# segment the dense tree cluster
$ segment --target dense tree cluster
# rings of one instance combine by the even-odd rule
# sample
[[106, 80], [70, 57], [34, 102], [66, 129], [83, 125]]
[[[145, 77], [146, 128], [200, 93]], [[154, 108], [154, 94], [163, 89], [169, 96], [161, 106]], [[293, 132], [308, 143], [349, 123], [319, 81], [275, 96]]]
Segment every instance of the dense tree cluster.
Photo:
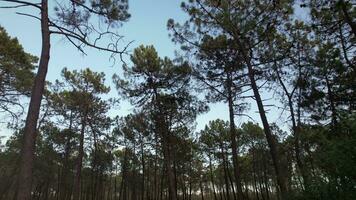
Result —
[[[256, 1], [234, 0], [190, 0], [182, 3], [182, 9], [188, 16], [187, 22], [176, 22], [172, 19], [168, 20], [167, 26], [173, 41], [181, 47], [180, 55], [173, 59], [160, 57], [154, 47], [142, 45], [134, 49], [130, 57], [130, 62], [123, 64], [121, 72], [114, 75], [112, 81], [118, 93], [116, 97], [108, 98], [111, 87], [105, 84], [105, 74], [88, 69], [74, 70], [63, 69], [60, 80], [45, 82], [50, 52], [50, 34], [61, 34], [81, 52], [85, 46], [107, 51], [113, 56], [124, 53], [127, 47], [119, 49], [118, 42], [122, 37], [111, 31], [98, 32], [89, 19], [92, 14], [113, 30], [130, 17], [127, 1], [104, 0], [86, 1], [65, 1], [54, 8], [56, 15], [51, 17], [46, 0], [38, 4], [24, 1], [3, 0], [7, 4], [2, 8], [14, 8], [31, 6], [42, 11], [38, 18], [41, 22], [43, 44], [37, 73], [35, 73], [37, 58], [25, 52], [16, 38], [12, 38], [0, 26], [0, 112], [13, 117], [6, 122], [13, 133], [0, 148], [0, 200], [10, 199], [117, 200], [265, 200], [320, 199], [351, 200], [356, 199], [356, 50], [356, 5], [352, 1], [340, 0], [264, 0]], [[201, 130], [195, 130], [197, 116], [208, 112], [209, 106], [221, 101], [228, 109], [228, 121], [217, 119], [211, 121]], [[133, 113], [119, 118], [108, 113], [120, 103], [118, 99], [127, 99], [134, 107]], [[270, 110], [288, 119], [280, 127], [272, 120]], [[117, 40], [105, 47], [97, 45], [96, 41], [107, 35]], [[31, 97], [26, 121], [19, 120], [24, 113], [22, 101]], [[253, 119], [248, 115], [252, 104], [256, 106], [260, 119]], [[93, 44], [89, 35], [94, 33], [98, 34]], [[296, 18], [295, 9], [304, 19]], [[245, 120], [240, 126], [235, 122]]]

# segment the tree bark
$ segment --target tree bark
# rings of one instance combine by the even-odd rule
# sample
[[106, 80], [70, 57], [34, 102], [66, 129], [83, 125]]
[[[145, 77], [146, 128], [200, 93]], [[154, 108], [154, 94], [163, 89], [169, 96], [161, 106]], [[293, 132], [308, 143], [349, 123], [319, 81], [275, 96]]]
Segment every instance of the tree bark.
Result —
[[50, 57], [50, 34], [48, 21], [48, 4], [47, 0], [41, 0], [41, 23], [42, 45], [41, 55], [38, 70], [32, 90], [31, 98], [27, 116], [24, 131], [24, 138], [21, 156], [20, 170], [19, 177], [18, 181], [17, 200], [27, 200], [31, 199], [32, 181], [32, 176], [34, 161], [34, 156], [36, 135], [36, 128], [38, 120], [40, 109], [42, 97], [44, 89], [46, 76]]

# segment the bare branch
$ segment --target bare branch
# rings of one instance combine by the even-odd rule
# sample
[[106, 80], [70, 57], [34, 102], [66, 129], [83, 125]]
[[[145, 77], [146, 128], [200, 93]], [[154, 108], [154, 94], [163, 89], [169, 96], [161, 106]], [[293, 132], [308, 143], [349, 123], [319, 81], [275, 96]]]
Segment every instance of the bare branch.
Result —
[[[103, 47], [96, 44], [97, 40], [96, 39], [94, 43], [89, 42], [87, 37], [79, 34], [73, 31], [66, 28], [60, 26], [50, 21], [50, 25], [58, 30], [59, 31], [49, 31], [53, 34], [57, 34], [65, 36], [66, 38], [70, 38], [71, 43], [73, 44], [79, 49], [83, 52], [81, 45], [83, 45], [85, 45], [96, 49], [110, 52], [114, 54], [124, 54], [126, 51], [129, 45], [127, 45], [121, 50], [118, 49], [118, 47], [117, 42], [123, 38], [119, 37], [116, 42], [117, 43], [112, 43], [107, 46], [108, 47]], [[80, 45], [74, 43], [73, 39], [83, 43]], [[97, 37], [102, 37], [102, 35], [107, 34], [110, 32], [105, 32], [98, 35], [100, 36]], [[128, 43], [131, 44], [132, 42]]]
[[42, 20], [38, 17], [30, 14], [20, 12], [16, 12], [16, 14], [25, 16], [37, 19], [38, 20]]
[[31, 3], [26, 1], [14, 0], [0, 0], [1, 1], [12, 3], [22, 4], [18, 6], [10, 6], [0, 7], [1, 8], [15, 8], [29, 6], [35, 7], [41, 10], [42, 9], [40, 5], [40, 3]]

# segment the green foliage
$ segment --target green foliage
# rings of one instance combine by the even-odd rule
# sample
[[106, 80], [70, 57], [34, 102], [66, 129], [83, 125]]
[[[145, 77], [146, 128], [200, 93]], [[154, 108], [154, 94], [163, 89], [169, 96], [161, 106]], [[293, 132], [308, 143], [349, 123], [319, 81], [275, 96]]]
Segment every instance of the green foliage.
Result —
[[[355, 137], [356, 139], [355, 124], [356, 120], [354, 115], [342, 119], [340, 122], [342, 125], [343, 129], [338, 130], [337, 133], [330, 132], [330, 130], [322, 129], [318, 132], [319, 138], [316, 140], [317, 144], [314, 157], [316, 163], [320, 168], [321, 177], [314, 177], [314, 182], [311, 193], [316, 196], [320, 196], [321, 199], [325, 198], [332, 199], [354, 199], [356, 194], [355, 185], [356, 158]], [[339, 137], [339, 135], [343, 135], [345, 137]]]
[[[130, 65], [123, 64], [123, 73], [114, 75], [113, 79], [120, 97], [130, 100], [135, 108], [131, 114], [113, 119], [109, 111], [117, 100], [104, 98], [111, 90], [105, 83], [105, 74], [94, 72], [88, 68], [83, 70], [62, 70], [62, 79], [48, 85], [42, 109], [42, 118], [38, 124], [32, 194], [32, 199], [72, 199], [74, 178], [79, 177], [81, 185], [81, 199], [174, 199], [174, 193], [181, 199], [197, 200], [238, 199], [237, 180], [241, 179], [243, 197], [250, 200], [301, 199], [313, 199], [351, 200], [356, 199], [356, 142], [355, 89], [354, 24], [355, 6], [349, 1], [304, 0], [302, 7], [308, 7], [309, 12], [304, 13], [310, 20], [294, 20], [293, 10], [297, 4], [293, 0], [270, 1], [187, 0], [181, 6], [190, 17], [184, 24], [168, 21], [173, 41], [179, 43], [185, 55], [173, 60], [167, 57], [161, 58], [153, 46], [140, 46], [132, 52]], [[70, 38], [79, 39], [79, 51], [83, 44], [90, 46], [88, 34], [93, 32], [99, 34], [99, 39], [106, 34], [121, 37], [110, 32], [99, 33], [90, 23], [92, 15], [96, 15], [108, 26], [118, 25], [129, 18], [127, 0], [79, 0], [58, 4], [55, 10], [58, 18], [51, 18], [60, 28], [51, 23], [51, 29], [71, 34]], [[4, 29], [0, 27], [0, 111], [14, 112], [14, 105], [19, 105], [19, 98], [29, 95], [34, 76], [32, 72], [36, 58], [26, 53], [16, 39], [9, 37]], [[0, 149], [0, 199], [13, 199], [17, 189], [18, 159], [21, 152], [23, 130], [19, 126]], [[219, 119], [212, 120], [199, 133], [194, 132], [195, 118], [209, 109], [201, 99], [204, 93], [207, 101], [228, 103], [230, 122]], [[240, 115], [244, 115], [250, 98], [257, 99], [258, 93], [263, 93], [259, 106], [268, 119], [263, 120], [264, 129], [257, 123], [243, 121]], [[265, 98], [281, 101], [277, 106], [286, 120], [280, 128], [268, 118], [274, 110], [270, 111]], [[236, 137], [232, 137], [234, 121], [243, 123], [236, 127]], [[114, 53], [118, 50], [114, 43], [107, 47]], [[287, 197], [281, 194], [284, 184], [288, 193]]]
[[[87, 25], [90, 21], [90, 16], [97, 15], [103, 22], [112, 26], [119, 24], [126, 21], [130, 18], [130, 14], [128, 12], [128, 0], [79, 0], [75, 1], [69, 1], [69, 5], [65, 6], [65, 5], [62, 1], [62, 4], [58, 4], [54, 9], [58, 18], [60, 19], [62, 24], [70, 28], [83, 26]], [[92, 30], [92, 27], [88, 26], [86, 27]]]
[[25, 95], [29, 95], [32, 85], [34, 79], [34, 75], [33, 71], [35, 68], [35, 63], [37, 62], [37, 58], [25, 52], [23, 48], [16, 38], [11, 38], [7, 33], [4, 28], [0, 26], [0, 112], [8, 112], [13, 115], [13, 118], [17, 116], [14, 110], [18, 107], [23, 108], [19, 101], [21, 97]]

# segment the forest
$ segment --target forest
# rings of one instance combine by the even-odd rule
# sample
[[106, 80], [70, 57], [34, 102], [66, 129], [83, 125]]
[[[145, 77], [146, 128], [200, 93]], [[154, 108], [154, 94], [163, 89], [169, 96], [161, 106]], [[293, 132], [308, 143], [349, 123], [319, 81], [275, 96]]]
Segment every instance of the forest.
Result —
[[[0, 19], [0, 122], [4, 128], [0, 128], [0, 200], [303, 200], [356, 200], [356, 2], [351, 0], [183, 0], [179, 9], [187, 17], [182, 22], [173, 15], [165, 20], [166, 35], [177, 48], [176, 57], [161, 56], [153, 45], [134, 45], [117, 32], [130, 23], [131, 14], [130, 5], [132, 0], [0, 0], [0, 11], [9, 10], [28, 20], [35, 20], [39, 26], [33, 27], [41, 35], [40, 54], [36, 55], [27, 51], [16, 37], [11, 35], [1, 23], [6, 19]], [[50, 60], [61, 55], [50, 53], [59, 46], [53, 42], [53, 37], [59, 37], [79, 53], [85, 55], [88, 49], [106, 53], [118, 71], [111, 77], [93, 68], [73, 69], [51, 65]], [[197, 130], [197, 118], [209, 112], [219, 102], [227, 109], [226, 119], [213, 118]], [[126, 105], [125, 100], [134, 108], [128, 115], [115, 115], [112, 111]], [[54, 67], [62, 69], [58, 79], [49, 78], [47, 73]], [[284, 121], [278, 123], [274, 116], [283, 116]], [[107, 84], [108, 79], [115, 87]], [[141, 34], [149, 34], [149, 29]]]

